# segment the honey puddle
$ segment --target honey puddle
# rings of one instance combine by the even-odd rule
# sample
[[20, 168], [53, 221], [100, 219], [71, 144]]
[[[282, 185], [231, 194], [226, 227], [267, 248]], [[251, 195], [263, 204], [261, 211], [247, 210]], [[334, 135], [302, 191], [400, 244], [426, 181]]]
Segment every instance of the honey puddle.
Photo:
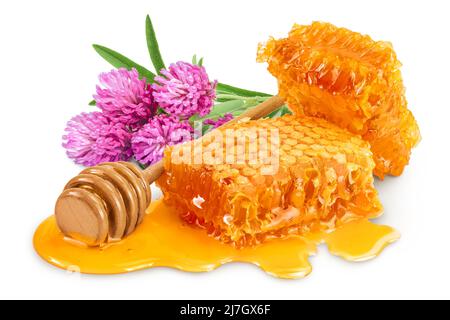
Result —
[[400, 238], [399, 233], [390, 227], [375, 224], [367, 220], [362, 220], [349, 223], [329, 234], [312, 234], [307, 236], [273, 240], [253, 248], [236, 249], [207, 236], [203, 230], [183, 225], [174, 210], [161, 201], [155, 201], [150, 207], [144, 221], [131, 236], [117, 243], [107, 245], [101, 248], [89, 248], [66, 239], [57, 227], [55, 217], [50, 217], [39, 226], [34, 237], [34, 246], [39, 255], [48, 262], [60, 268], [90, 274], [113, 274], [130, 272], [153, 267], [169, 267], [192, 272], [203, 272], [210, 271], [228, 262], [246, 262], [255, 264], [268, 273], [277, 277], [290, 279], [306, 277], [312, 270], [308, 258], [316, 253], [318, 244], [325, 242], [331, 253], [351, 261], [363, 261], [376, 257], [389, 244]]

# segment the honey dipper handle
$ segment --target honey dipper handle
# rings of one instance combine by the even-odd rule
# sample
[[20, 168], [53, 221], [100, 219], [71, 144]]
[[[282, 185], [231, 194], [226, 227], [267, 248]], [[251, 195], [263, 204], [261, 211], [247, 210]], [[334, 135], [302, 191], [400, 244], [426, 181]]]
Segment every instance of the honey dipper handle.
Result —
[[[239, 116], [228, 122], [227, 125], [229, 124], [236, 123], [243, 119], [248, 118], [253, 119], [251, 120], [259, 119], [268, 115], [280, 107], [284, 104], [284, 100], [277, 96], [273, 96], [255, 107], [248, 110]], [[145, 169], [143, 173], [146, 180], [148, 184], [150, 184], [157, 180], [161, 176], [164, 171], [164, 167], [163, 160], [161, 160], [156, 163], [152, 165]]]
[[253, 120], [259, 119], [264, 117], [268, 115], [272, 112], [281, 107], [285, 102], [281, 97], [277, 96], [273, 96], [256, 106], [248, 110], [232, 120], [227, 123], [228, 124], [236, 123], [245, 118], [249, 118]]
[[163, 160], [161, 160], [156, 163], [150, 166], [143, 171], [144, 177], [147, 183], [150, 184], [157, 180], [162, 174], [164, 171], [164, 167]]

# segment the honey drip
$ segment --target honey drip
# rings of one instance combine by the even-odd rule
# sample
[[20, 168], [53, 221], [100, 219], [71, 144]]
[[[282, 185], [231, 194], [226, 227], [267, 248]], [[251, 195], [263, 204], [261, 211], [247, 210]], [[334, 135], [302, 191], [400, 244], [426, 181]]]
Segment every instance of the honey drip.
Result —
[[112, 274], [125, 273], [155, 267], [169, 267], [190, 272], [202, 272], [211, 271], [226, 263], [233, 262], [246, 262], [255, 264], [268, 273], [277, 277], [290, 279], [306, 277], [312, 270], [308, 258], [316, 253], [318, 244], [325, 242], [328, 246], [331, 253], [351, 261], [363, 261], [376, 257], [386, 246], [399, 238], [399, 233], [390, 227], [375, 224], [366, 219], [350, 222], [331, 233], [311, 234], [303, 237], [295, 236], [284, 239], [271, 240], [255, 247], [237, 249], [207, 236], [203, 230], [183, 224], [175, 210], [161, 201], [155, 201], [149, 208], [143, 222], [133, 234], [119, 242], [106, 245], [100, 248], [88, 247], [65, 238], [58, 228], [53, 216], [44, 221], [37, 230], [34, 237], [34, 246], [39, 255], [48, 262], [63, 269], [89, 274]]

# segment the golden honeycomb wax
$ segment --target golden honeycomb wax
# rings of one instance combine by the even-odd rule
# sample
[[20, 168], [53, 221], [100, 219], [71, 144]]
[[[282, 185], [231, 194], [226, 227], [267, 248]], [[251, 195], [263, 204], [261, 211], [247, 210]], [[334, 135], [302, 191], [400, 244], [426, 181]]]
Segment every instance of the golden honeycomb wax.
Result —
[[328, 23], [316, 22], [311, 25], [295, 25], [287, 38], [277, 40], [272, 38], [266, 43], [260, 46], [258, 52], [258, 61], [267, 62], [269, 71], [278, 79], [279, 95], [286, 99], [290, 107], [297, 114], [324, 118], [359, 135], [370, 142], [376, 165], [374, 172], [381, 179], [387, 174], [399, 176], [409, 162], [411, 150], [420, 141], [420, 132], [414, 117], [408, 108], [400, 69], [401, 65], [390, 43], [373, 40], [369, 37], [343, 28], [338, 28]]
[[[165, 201], [175, 207], [186, 222], [204, 228], [210, 235], [223, 241], [241, 247], [262, 243], [267, 239], [285, 237], [323, 230], [331, 230], [347, 221], [363, 217], [376, 217], [383, 210], [373, 185], [373, 173], [374, 163], [368, 142], [322, 119], [303, 117], [285, 116], [280, 118], [251, 121], [224, 126], [214, 131], [214, 135], [179, 146], [166, 148], [164, 160], [165, 172], [157, 182], [164, 194]], [[205, 161], [207, 153], [215, 155], [212, 162]], [[260, 155], [259, 161], [253, 161], [255, 153]], [[266, 140], [270, 140], [269, 146], [262, 144]], [[229, 139], [230, 132], [238, 133]], [[188, 155], [181, 161], [178, 157]]]

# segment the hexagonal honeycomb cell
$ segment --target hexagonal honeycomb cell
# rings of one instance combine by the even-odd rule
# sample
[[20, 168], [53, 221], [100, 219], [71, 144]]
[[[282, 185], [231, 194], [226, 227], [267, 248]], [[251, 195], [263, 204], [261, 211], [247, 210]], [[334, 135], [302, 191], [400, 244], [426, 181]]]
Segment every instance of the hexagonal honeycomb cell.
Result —
[[369, 37], [328, 23], [316, 22], [311, 25], [295, 25], [286, 39], [277, 39], [272, 38], [266, 43], [260, 45], [258, 52], [258, 62], [267, 62], [269, 71], [278, 79], [279, 95], [286, 99], [290, 108], [299, 116], [307, 115], [326, 119], [361, 136], [371, 144], [376, 166], [374, 173], [383, 179], [386, 174], [397, 176], [402, 173], [410, 158], [411, 150], [420, 140], [419, 128], [414, 117], [408, 108], [400, 69], [401, 65], [391, 44], [387, 42], [375, 41]]
[[315, 231], [330, 230], [350, 220], [378, 216], [382, 210], [373, 182], [373, 170], [375, 166], [368, 142], [322, 119], [290, 116], [274, 119], [254, 120], [225, 126], [213, 131], [202, 139], [166, 149], [164, 160], [165, 172], [157, 182], [164, 194], [165, 201], [174, 206], [186, 223], [203, 228], [212, 236], [238, 247], [251, 246], [272, 238], [286, 237]]

